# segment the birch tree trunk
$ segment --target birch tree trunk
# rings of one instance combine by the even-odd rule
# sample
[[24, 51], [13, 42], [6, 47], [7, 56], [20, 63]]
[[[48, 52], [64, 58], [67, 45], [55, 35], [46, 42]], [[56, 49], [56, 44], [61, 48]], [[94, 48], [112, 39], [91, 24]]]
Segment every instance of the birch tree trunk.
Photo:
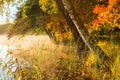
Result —
[[[110, 71], [110, 67], [112, 63], [112, 59], [111, 61], [110, 59], [99, 46], [95, 46], [94, 42], [91, 42], [88, 40], [88, 36], [86, 36], [90, 33], [88, 33], [86, 28], [85, 28], [83, 23], [74, 10], [74, 8], [73, 8], [71, 3], [70, 0], [56, 0], [56, 2], [65, 19], [66, 19], [66, 21], [71, 30], [73, 34], [73, 36], [75, 40], [76, 43], [77, 41], [78, 47], [81, 42], [83, 47], [85, 44], [89, 50], [96, 56], [98, 60], [102, 65], [105, 70]], [[81, 40], [82, 38], [82, 42]]]

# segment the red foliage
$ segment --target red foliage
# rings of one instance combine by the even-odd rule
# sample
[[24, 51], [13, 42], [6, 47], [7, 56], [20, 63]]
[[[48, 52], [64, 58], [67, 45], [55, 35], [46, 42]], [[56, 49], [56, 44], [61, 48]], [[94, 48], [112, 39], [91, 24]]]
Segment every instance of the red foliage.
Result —
[[[94, 27], [95, 29], [96, 27], [97, 31], [101, 24], [102, 24], [110, 22], [111, 24], [110, 25], [112, 24], [114, 27], [116, 22], [115, 21], [117, 21], [118, 18], [113, 17], [116, 16], [118, 16], [118, 13], [114, 13], [116, 12], [116, 10], [119, 6], [117, 8], [115, 7], [120, 1], [120, 0], [108, 0], [108, 6], [102, 5], [99, 4], [94, 7], [93, 9], [93, 13], [98, 15], [96, 19], [93, 21], [92, 20], [92, 24]], [[114, 21], [115, 22], [111, 22], [109, 21], [113, 21], [114, 18]], [[113, 28], [111, 26], [109, 27]], [[113, 11], [114, 11], [114, 12], [113, 13]]]
[[104, 12], [108, 11], [107, 7], [106, 7], [103, 5], [96, 5], [94, 9], [93, 8], [93, 13], [96, 14], [101, 14], [99, 13]]

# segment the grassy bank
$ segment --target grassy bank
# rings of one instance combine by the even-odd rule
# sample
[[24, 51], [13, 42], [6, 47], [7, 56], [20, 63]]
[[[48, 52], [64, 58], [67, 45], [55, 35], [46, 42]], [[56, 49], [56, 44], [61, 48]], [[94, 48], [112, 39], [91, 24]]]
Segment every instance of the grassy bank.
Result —
[[[98, 45], [105, 51], [107, 55], [114, 58], [115, 55], [117, 55], [115, 58], [114, 62], [114, 66], [111, 67], [112, 73], [110, 73], [101, 68], [101, 64], [98, 64], [96, 57], [91, 54], [91, 52], [87, 52], [87, 55], [83, 54], [80, 56], [78, 56], [76, 47], [75, 45], [71, 45], [67, 46], [61, 44], [59, 45], [54, 44], [49, 38], [48, 36], [31, 36], [27, 35], [22, 38], [16, 37], [10, 38], [12, 39], [5, 41], [7, 42], [2, 42], [5, 43], [7, 45], [14, 45], [17, 49], [13, 52], [15, 57], [20, 61], [20, 65], [24, 65], [19, 67], [22, 67], [20, 68], [15, 72], [20, 75], [16, 75], [16, 77], [22, 77], [22, 80], [119, 80], [120, 78], [120, 70], [119, 72], [120, 66], [119, 54], [120, 52], [120, 47], [119, 45], [115, 45], [111, 42], [99, 42]], [[22, 60], [20, 59], [24, 59], [26, 63], [27, 62], [29, 63], [29, 67], [24, 67], [22, 66], [26, 66]], [[6, 39], [5, 36], [1, 38], [0, 37], [1, 41], [3, 38]]]

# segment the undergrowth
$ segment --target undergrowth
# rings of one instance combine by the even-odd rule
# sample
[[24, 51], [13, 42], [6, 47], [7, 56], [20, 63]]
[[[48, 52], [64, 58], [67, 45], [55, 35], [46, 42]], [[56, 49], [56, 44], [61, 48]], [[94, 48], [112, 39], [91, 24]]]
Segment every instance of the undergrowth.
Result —
[[65, 45], [59, 44], [61, 45], [56, 45], [52, 43], [46, 44], [42, 44], [41, 46], [41, 42], [35, 42], [37, 43], [23, 51], [22, 49], [21, 49], [19, 57], [17, 57], [17, 59], [24, 58], [26, 62], [27, 61], [28, 61], [30, 66], [28, 67], [21, 67], [17, 72], [18, 75], [19, 73], [22, 79], [23, 80], [120, 80], [120, 61], [118, 52], [119, 54], [120, 52], [120, 46], [112, 44], [112, 42], [99, 42], [98, 44], [111, 59], [114, 59], [113, 66], [111, 66], [111, 69], [112, 73], [110, 73], [101, 68], [99, 63], [98, 62], [96, 57], [89, 51], [84, 54], [78, 55], [76, 46], [74, 45]]

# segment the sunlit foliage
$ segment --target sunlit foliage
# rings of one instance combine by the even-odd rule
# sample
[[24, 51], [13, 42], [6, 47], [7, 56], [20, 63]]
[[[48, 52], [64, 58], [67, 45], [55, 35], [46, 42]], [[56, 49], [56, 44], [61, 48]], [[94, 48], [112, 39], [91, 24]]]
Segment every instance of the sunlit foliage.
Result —
[[58, 42], [67, 41], [72, 39], [72, 34], [70, 30], [69, 29], [69, 28], [66, 23], [64, 19], [61, 15], [55, 15], [57, 16], [53, 15], [55, 16], [48, 19], [50, 19], [46, 25], [46, 29], [50, 34], [52, 37], [55, 37], [55, 40]]
[[[29, 33], [32, 34], [30, 33], [36, 34], [36, 33], [38, 34], [42, 32], [40, 31], [44, 32], [46, 28], [46, 31], [47, 31], [49, 36], [52, 38], [54, 38], [55, 41], [60, 42], [67, 41], [72, 39], [72, 35], [63, 17], [59, 12], [58, 14], [58, 9], [56, 4], [55, 1], [51, 0], [39, 0], [39, 2], [38, 4], [38, 0], [32, 1], [34, 0], [30, 0], [25, 3], [24, 3], [20, 6], [23, 6], [17, 9], [19, 10], [16, 15], [17, 18], [15, 20], [15, 24], [12, 25], [8, 27], [8, 32], [9, 36], [23, 34]], [[45, 28], [43, 28], [44, 26]], [[48, 6], [49, 5], [51, 6]]]
[[58, 13], [58, 9], [55, 1], [53, 0], [39, 0], [40, 7], [43, 11], [48, 13], [49, 14], [53, 14]]
[[93, 12], [95, 14], [97, 14], [97, 18], [96, 19], [92, 21], [92, 25], [91, 28], [93, 28], [95, 30], [101, 30], [99, 29], [104, 28], [108, 30], [111, 30], [115, 28], [120, 28], [120, 21], [119, 23], [120, 18], [120, 14], [119, 11], [120, 13], [120, 8], [119, 7], [120, 1], [118, 0], [108, 0], [108, 5], [107, 6], [103, 4], [101, 5], [102, 4], [98, 4], [94, 7]]
[[[118, 0], [70, 0], [72, 4], [73, 10], [76, 11], [78, 20], [80, 19], [84, 24], [89, 33], [87, 34], [91, 41], [96, 41], [96, 44], [92, 46], [94, 46], [98, 45], [112, 60], [114, 59], [118, 59], [119, 48], [120, 40], [120, 1]], [[17, 35], [26, 34], [26, 33], [30, 34], [33, 30], [33, 33], [39, 33], [39, 30], [41, 30], [41, 28], [47, 32], [50, 37], [51, 38], [52, 38], [57, 42], [66, 42], [72, 39], [72, 33], [69, 28], [63, 16], [58, 9], [56, 4], [54, 0], [29, 0], [24, 3], [21, 6], [18, 10], [19, 10], [17, 14], [15, 15], [17, 16], [13, 25], [8, 26], [8, 32], [10, 36]], [[57, 59], [58, 61], [55, 67], [56, 78], [67, 79], [88, 79], [99, 80], [104, 79], [107, 77], [108, 80], [111, 78], [110, 74], [106, 73], [105, 74], [103, 69], [101, 69], [101, 64], [97, 64], [97, 62], [94, 56], [90, 54], [89, 53], [88, 58], [85, 56], [80, 57], [80, 58], [84, 58], [79, 61], [77, 55], [77, 59], [75, 54], [75, 56], [70, 54], [63, 54], [63, 56], [59, 59]], [[37, 73], [37, 77], [41, 73], [39, 69], [40, 65], [34, 65], [33, 68]], [[45, 78], [49, 75], [46, 73], [50, 74], [48, 70], [46, 70], [43, 74]], [[3, 0], [0, 0], [0, 4], [4, 4]], [[12, 1], [8, 0], [7, 2], [8, 4]], [[4, 6], [0, 5], [1, 9]], [[104, 73], [100, 75], [99, 74], [99, 73]], [[31, 50], [35, 49], [33, 47]], [[36, 58], [39, 59], [39, 56]], [[116, 73], [113, 70], [114, 74]], [[116, 61], [112, 62], [115, 63]], [[38, 50], [40, 50], [39, 47]], [[55, 51], [57, 52], [56, 54], [59, 52]], [[34, 52], [37, 53], [39, 53], [38, 52]]]

